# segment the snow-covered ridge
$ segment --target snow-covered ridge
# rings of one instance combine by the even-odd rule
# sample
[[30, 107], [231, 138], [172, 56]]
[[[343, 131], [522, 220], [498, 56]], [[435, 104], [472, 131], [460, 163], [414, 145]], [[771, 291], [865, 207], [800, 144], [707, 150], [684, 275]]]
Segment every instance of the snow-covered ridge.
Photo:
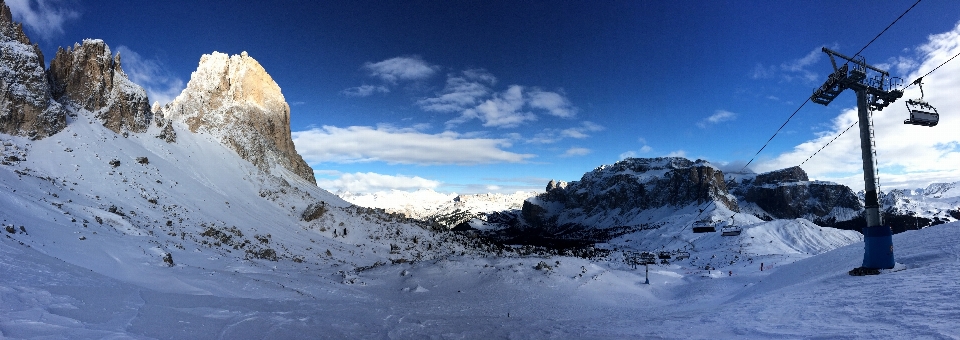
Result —
[[412, 192], [397, 190], [365, 194], [339, 193], [340, 197], [347, 201], [360, 206], [383, 209], [389, 212], [399, 213], [411, 218], [422, 219], [427, 219], [434, 216], [450, 214], [457, 210], [472, 213], [489, 213], [502, 211], [519, 210], [522, 206], [524, 200], [537, 194], [536, 192], [519, 192], [512, 194], [489, 193], [485, 194], [468, 194], [464, 195], [439, 193], [429, 189], [423, 189]]

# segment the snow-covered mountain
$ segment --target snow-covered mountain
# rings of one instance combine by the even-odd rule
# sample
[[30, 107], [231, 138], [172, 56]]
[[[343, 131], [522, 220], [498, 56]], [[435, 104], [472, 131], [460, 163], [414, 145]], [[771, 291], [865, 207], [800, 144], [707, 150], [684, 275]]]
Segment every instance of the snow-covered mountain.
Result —
[[[192, 276], [198, 271], [213, 269], [231, 273], [264, 271], [282, 261], [288, 270], [316, 269], [315, 275], [339, 282], [349, 279], [355, 269], [392, 263], [432, 259], [478, 251], [450, 234], [437, 233], [426, 224], [397, 215], [355, 206], [314, 185], [313, 176], [302, 171], [305, 164], [295, 151], [290, 137], [289, 108], [273, 79], [249, 55], [227, 56], [219, 53], [203, 56], [186, 89], [168, 106], [151, 110], [144, 90], [127, 79], [119, 59], [102, 40], [86, 40], [70, 49], [60, 49], [49, 70], [42, 70], [42, 57], [27, 44], [19, 25], [11, 22], [8, 8], [1, 1], [2, 56], [14, 56], [35, 64], [4, 66], [4, 86], [20, 91], [14, 99], [50, 98], [49, 108], [62, 108], [64, 125], [41, 126], [22, 123], [0, 135], [0, 223], [6, 240], [114, 279], [158, 290], [237, 296], [256, 295], [256, 288], [233, 291], [220, 287], [218, 282]], [[6, 96], [0, 111], [3, 122], [33, 111]], [[20, 80], [46, 80], [47, 87], [22, 84]], [[32, 77], [39, 66], [41, 77]]]
[[437, 223], [448, 228], [453, 228], [462, 223], [474, 219], [485, 220], [491, 215], [516, 213], [521, 209], [525, 199], [535, 196], [538, 192], [518, 192], [511, 194], [490, 193], [484, 194], [466, 194], [462, 195], [438, 193], [429, 189], [422, 189], [414, 192], [409, 192], [397, 190], [365, 194], [339, 193], [339, 197], [359, 206], [383, 209], [388, 212], [401, 214], [411, 218]]
[[839, 221], [847, 221], [857, 217], [863, 209], [862, 200], [848, 187], [837, 183], [821, 181], [810, 181], [805, 171], [798, 166], [760, 174], [746, 173], [726, 174], [728, 187], [740, 203], [741, 213], [749, 213], [766, 220], [804, 218], [823, 226], [832, 226]]
[[[677, 158], [628, 160], [587, 173], [580, 182], [549, 184], [543, 194], [449, 196], [433, 193], [395, 193], [374, 197], [344, 195], [358, 206], [316, 186], [304, 171], [289, 138], [289, 109], [278, 86], [250, 55], [206, 54], [185, 91], [169, 105], [145, 110], [143, 89], [127, 80], [119, 59], [102, 40], [87, 40], [59, 53], [49, 70], [0, 0], [0, 84], [7, 94], [0, 103], [0, 319], [1, 338], [680, 338], [849, 337], [853, 327], [861, 337], [960, 336], [949, 320], [956, 319], [958, 223], [950, 223], [894, 236], [899, 261], [910, 269], [877, 277], [851, 278], [845, 272], [858, 265], [863, 248], [858, 232], [821, 227], [804, 218], [763, 220], [761, 204], [751, 213], [735, 213], [745, 204], [727, 189], [729, 179], [707, 162]], [[567, 236], [584, 242], [575, 248], [548, 248], [492, 242], [530, 239]], [[731, 222], [743, 228], [739, 236], [691, 232], [692, 223], [703, 220]], [[666, 257], [650, 268], [649, 279], [627, 259], [644, 250]], [[957, 190], [939, 186], [922, 198], [953, 205]], [[886, 304], [866, 303], [868, 294], [894, 290]], [[774, 185], [758, 175], [738, 187]], [[392, 202], [392, 212], [359, 206]], [[791, 204], [786, 205], [817, 212], [821, 204]], [[481, 232], [450, 232], [449, 225], [466, 226]], [[557, 225], [525, 226], [533, 219]], [[904, 195], [902, 206], [918, 198]]]

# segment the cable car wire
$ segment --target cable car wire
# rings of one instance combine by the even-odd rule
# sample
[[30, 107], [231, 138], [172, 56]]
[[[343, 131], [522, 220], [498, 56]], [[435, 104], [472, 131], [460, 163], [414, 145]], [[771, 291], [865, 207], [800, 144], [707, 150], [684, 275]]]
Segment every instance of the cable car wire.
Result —
[[[917, 78], [918, 79], [903, 88], [903, 90], [913, 85], [918, 83], [918, 80], [922, 79], [928, 76], [949, 62], [960, 56], [960, 53], [958, 53], [922, 76]], [[801, 166], [807, 161], [808, 161], [829, 145], [838, 138], [849, 130], [860, 121], [855, 121], [852, 125], [835, 137], [833, 139], [811, 155], [807, 159], [800, 163]]]
[[[769, 144], [778, 134], [782, 129], [799, 111], [806, 103], [810, 101], [810, 97], [807, 97], [805, 101], [797, 108], [777, 130], [765, 143], [758, 152], [754, 155], [740, 171], [743, 172], [756, 158]], [[855, 58], [863, 51], [874, 42], [913, 8], [923, 0], [918, 0], [899, 16], [878, 34], [856, 53], [852, 58]]]
[[823, 146], [818, 150], [811, 155], [807, 159], [800, 163], [800, 165], [803, 165], [804, 163], [812, 158], [838, 138], [844, 134], [859, 122], [859, 120], [857, 120], [846, 129]]
[[958, 52], [958, 53], [941, 64], [935, 68], [924, 75], [919, 77], [915, 80], [903, 88], [902, 90], [904, 90], [918, 83], [919, 80], [929, 75], [943, 66], [947, 63], [960, 56], [960, 52]]

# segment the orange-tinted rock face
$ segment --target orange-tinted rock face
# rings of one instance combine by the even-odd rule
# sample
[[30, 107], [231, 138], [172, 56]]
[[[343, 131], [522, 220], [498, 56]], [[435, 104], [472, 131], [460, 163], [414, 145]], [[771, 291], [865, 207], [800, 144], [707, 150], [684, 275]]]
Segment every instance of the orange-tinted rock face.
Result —
[[222, 143], [235, 151], [242, 157], [266, 171], [277, 165], [287, 169], [311, 183], [315, 183], [313, 171], [296, 151], [290, 134], [290, 109], [276, 83], [258, 62], [246, 54], [229, 56], [222, 53], [215, 53], [202, 56], [197, 70], [192, 74], [185, 90], [162, 110], [165, 117], [184, 123], [193, 132], [209, 133], [219, 138]]

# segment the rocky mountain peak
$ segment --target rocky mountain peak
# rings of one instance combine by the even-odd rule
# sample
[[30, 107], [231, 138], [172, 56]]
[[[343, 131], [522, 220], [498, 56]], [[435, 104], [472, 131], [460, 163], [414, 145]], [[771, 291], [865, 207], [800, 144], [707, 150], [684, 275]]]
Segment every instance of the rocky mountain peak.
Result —
[[152, 116], [147, 95], [143, 88], [131, 82], [121, 68], [119, 54], [114, 56], [105, 42], [101, 40], [88, 39], [67, 49], [60, 48], [50, 64], [49, 76], [51, 81], [53, 97], [59, 101], [69, 103], [92, 112], [102, 121], [104, 126], [117, 133], [125, 131], [142, 132], [146, 131]]
[[47, 80], [43, 55], [37, 45], [31, 45], [29, 38], [24, 34], [21, 24], [13, 22], [11, 13], [4, 1], [0, 0], [0, 95], [0, 133], [28, 136], [32, 138], [41, 138], [55, 134], [66, 127], [66, 110], [58, 103], [52, 99], [50, 87]]
[[754, 185], [776, 184], [780, 183], [797, 182], [805, 182], [809, 181], [808, 176], [804, 170], [798, 166], [791, 167], [759, 174], [756, 177], [754, 181]]
[[295, 150], [290, 131], [290, 111], [279, 86], [259, 63], [245, 52], [231, 56], [223, 53], [215, 52], [201, 57], [198, 69], [193, 72], [185, 90], [173, 101], [163, 108], [164, 117], [184, 123], [192, 132], [201, 132], [213, 134], [225, 145], [237, 152], [240, 156], [266, 171], [277, 165], [289, 170], [311, 183], [315, 183], [313, 171]]
[[704, 160], [693, 161], [678, 157], [661, 157], [657, 158], [628, 158], [610, 165], [604, 165], [584, 174], [580, 180], [567, 183], [551, 181], [547, 186], [546, 192], [526, 200], [523, 205], [521, 213], [525, 221], [535, 228], [552, 232], [563, 229], [567, 232], [614, 227], [619, 223], [631, 220], [643, 212], [665, 208], [672, 209], [692, 205], [705, 207], [710, 201], [731, 211], [739, 211], [737, 199], [728, 193], [723, 173]]

